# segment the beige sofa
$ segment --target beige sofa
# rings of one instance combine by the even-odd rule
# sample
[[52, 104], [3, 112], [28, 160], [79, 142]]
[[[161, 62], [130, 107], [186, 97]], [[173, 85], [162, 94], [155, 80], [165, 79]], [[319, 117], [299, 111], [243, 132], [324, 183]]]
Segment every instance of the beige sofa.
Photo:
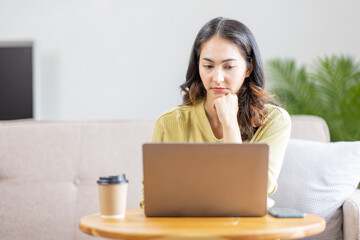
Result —
[[[91, 121], [83, 122], [37, 121], [28, 120], [24, 121], [6, 121], [0, 122], [0, 226], [0, 239], [4, 240], [31, 239], [87, 239], [94, 238], [81, 232], [78, 227], [78, 220], [83, 216], [99, 211], [96, 179], [100, 176], [122, 173], [126, 173], [129, 180], [128, 209], [140, 208], [138, 204], [141, 198], [142, 160], [141, 148], [143, 143], [150, 142], [154, 121]], [[329, 133], [325, 122], [315, 117], [298, 116], [292, 117], [293, 123], [292, 137], [322, 141], [329, 141]], [[344, 218], [344, 224], [353, 224], [356, 220], [354, 234], [359, 233], [359, 206], [358, 197], [352, 197], [345, 204], [347, 214]]]

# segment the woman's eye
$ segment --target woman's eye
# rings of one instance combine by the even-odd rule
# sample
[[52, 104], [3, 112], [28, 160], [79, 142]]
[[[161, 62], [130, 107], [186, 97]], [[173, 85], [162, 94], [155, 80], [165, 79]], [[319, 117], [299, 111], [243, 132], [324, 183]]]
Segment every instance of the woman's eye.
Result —
[[235, 68], [235, 66], [225, 66], [225, 69], [231, 69]]
[[204, 68], [209, 69], [213, 68], [213, 66], [211, 65], [204, 65]]

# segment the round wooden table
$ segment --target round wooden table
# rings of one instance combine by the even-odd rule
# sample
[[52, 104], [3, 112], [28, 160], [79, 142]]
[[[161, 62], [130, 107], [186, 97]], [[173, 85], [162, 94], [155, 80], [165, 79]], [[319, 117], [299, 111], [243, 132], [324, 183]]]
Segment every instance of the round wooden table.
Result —
[[262, 217], [240, 217], [208, 218], [191, 218], [145, 217], [143, 210], [127, 210], [125, 219], [110, 219], [102, 218], [99, 213], [87, 216], [80, 219], [79, 224], [80, 229], [85, 233], [95, 236], [118, 239], [196, 239], [287, 239], [302, 238], [320, 233], [325, 230], [326, 224], [325, 220], [318, 216], [307, 214], [306, 218], [275, 218], [269, 215]]

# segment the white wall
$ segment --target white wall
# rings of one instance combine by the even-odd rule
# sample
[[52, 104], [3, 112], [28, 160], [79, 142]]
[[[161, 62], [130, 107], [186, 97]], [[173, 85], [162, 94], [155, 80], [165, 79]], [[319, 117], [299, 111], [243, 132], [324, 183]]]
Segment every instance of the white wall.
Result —
[[219, 15], [240, 20], [252, 30], [258, 42], [264, 61], [276, 57], [293, 57], [300, 63], [310, 63], [319, 56], [342, 53], [351, 55], [360, 61], [360, 33], [358, 24], [360, 23], [360, 1], [354, 0], [270, 0], [245, 1], [241, 0], [187, 0], [176, 1], [166, 0], [37, 0], [0, 0], [0, 41], [34, 41], [35, 45], [34, 67], [35, 95], [35, 118], [40, 119], [56, 119], [63, 120], [86, 119], [153, 119], [166, 110], [181, 103], [179, 85], [184, 81], [191, 47], [197, 32], [209, 20]]

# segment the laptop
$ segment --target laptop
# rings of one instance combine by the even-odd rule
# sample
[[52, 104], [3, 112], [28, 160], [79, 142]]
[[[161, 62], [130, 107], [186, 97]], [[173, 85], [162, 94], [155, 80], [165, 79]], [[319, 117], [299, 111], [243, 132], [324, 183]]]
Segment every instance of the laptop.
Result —
[[240, 144], [206, 143], [148, 143], [143, 145], [144, 196], [145, 210], [145, 215], [149, 217], [259, 217], [267, 214], [267, 192], [269, 144], [244, 143]]

